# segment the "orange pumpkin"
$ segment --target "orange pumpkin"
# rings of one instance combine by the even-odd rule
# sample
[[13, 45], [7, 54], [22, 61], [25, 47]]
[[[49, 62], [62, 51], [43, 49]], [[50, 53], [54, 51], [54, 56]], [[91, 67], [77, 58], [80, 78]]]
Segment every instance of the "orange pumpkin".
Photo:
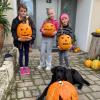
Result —
[[30, 26], [28, 25], [30, 24], [24, 23], [20, 23], [17, 28], [17, 34], [18, 38], [24, 39], [28, 39], [27, 38], [32, 36], [32, 30]]
[[74, 86], [70, 83], [66, 81], [58, 81], [60, 82], [56, 82], [52, 84], [51, 84], [49, 88], [46, 96], [46, 100], [78, 100], [78, 94]]
[[66, 50], [70, 49], [72, 45], [72, 41], [70, 36], [65, 34], [61, 35], [58, 39], [58, 45], [60, 50]]
[[42, 33], [46, 36], [54, 36], [55, 34], [54, 33], [56, 30], [55, 24], [54, 26], [52, 23], [48, 22], [49, 23], [45, 23], [43, 26], [43, 31], [44, 29], [45, 33]]
[[75, 54], [76, 53], [80, 52], [80, 48], [78, 47], [77, 46], [74, 50]]
[[91, 67], [92, 65], [92, 60], [88, 59], [87, 61], [86, 59], [84, 63], [86, 67]]

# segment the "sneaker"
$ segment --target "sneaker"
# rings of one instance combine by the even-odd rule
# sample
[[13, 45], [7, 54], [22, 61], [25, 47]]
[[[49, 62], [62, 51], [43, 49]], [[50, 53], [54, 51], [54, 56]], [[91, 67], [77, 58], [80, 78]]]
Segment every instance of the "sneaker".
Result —
[[24, 71], [24, 67], [20, 67], [20, 75], [25, 75]]
[[51, 67], [46, 67], [46, 70], [49, 71], [51, 70]]
[[26, 75], [30, 75], [30, 68], [28, 67], [24, 67], [24, 70]]
[[37, 68], [40, 69], [43, 67], [39, 65]]

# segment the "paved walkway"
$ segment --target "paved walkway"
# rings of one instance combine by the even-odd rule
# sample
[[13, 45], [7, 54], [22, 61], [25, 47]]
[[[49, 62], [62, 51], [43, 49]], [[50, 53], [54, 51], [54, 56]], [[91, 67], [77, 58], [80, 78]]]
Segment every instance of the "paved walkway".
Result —
[[[31, 75], [29, 75], [21, 77], [18, 71], [16, 74], [15, 79], [15, 83], [11, 91], [10, 96], [10, 100], [36, 100], [37, 96], [41, 95], [40, 94], [44, 89], [49, 82], [50, 82], [51, 76], [52, 75], [50, 71], [45, 71], [45, 69], [39, 70], [38, 71], [37, 67], [39, 63], [39, 52], [38, 50], [34, 50], [31, 54], [30, 52], [30, 65], [29, 65], [31, 68]], [[86, 68], [83, 64], [83, 62], [85, 58], [87, 55], [85, 53], [81, 52], [82, 53], [69, 53], [70, 63], [71, 66], [79, 71], [84, 78], [88, 80], [91, 84], [91, 86], [87, 87], [88, 86], [84, 86], [80, 92], [78, 89], [79, 96], [79, 100], [100, 100], [100, 72], [96, 71], [98, 72], [91, 70], [93, 69]], [[56, 65], [60, 64], [58, 62], [58, 54], [56, 53], [52, 53], [53, 57], [53, 65]]]

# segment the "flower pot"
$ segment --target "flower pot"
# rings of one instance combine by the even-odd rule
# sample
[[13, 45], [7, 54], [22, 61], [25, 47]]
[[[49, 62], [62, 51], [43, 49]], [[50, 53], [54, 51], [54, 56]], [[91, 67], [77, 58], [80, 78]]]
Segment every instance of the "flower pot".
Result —
[[0, 53], [3, 47], [4, 39], [4, 28], [2, 24], [0, 24]]

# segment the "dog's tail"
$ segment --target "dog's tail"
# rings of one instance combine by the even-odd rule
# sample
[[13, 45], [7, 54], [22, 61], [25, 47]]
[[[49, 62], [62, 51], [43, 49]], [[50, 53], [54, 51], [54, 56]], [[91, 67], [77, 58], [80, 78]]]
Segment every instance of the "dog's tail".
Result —
[[90, 84], [87, 80], [83, 79], [84, 83], [88, 86], [90, 86]]

